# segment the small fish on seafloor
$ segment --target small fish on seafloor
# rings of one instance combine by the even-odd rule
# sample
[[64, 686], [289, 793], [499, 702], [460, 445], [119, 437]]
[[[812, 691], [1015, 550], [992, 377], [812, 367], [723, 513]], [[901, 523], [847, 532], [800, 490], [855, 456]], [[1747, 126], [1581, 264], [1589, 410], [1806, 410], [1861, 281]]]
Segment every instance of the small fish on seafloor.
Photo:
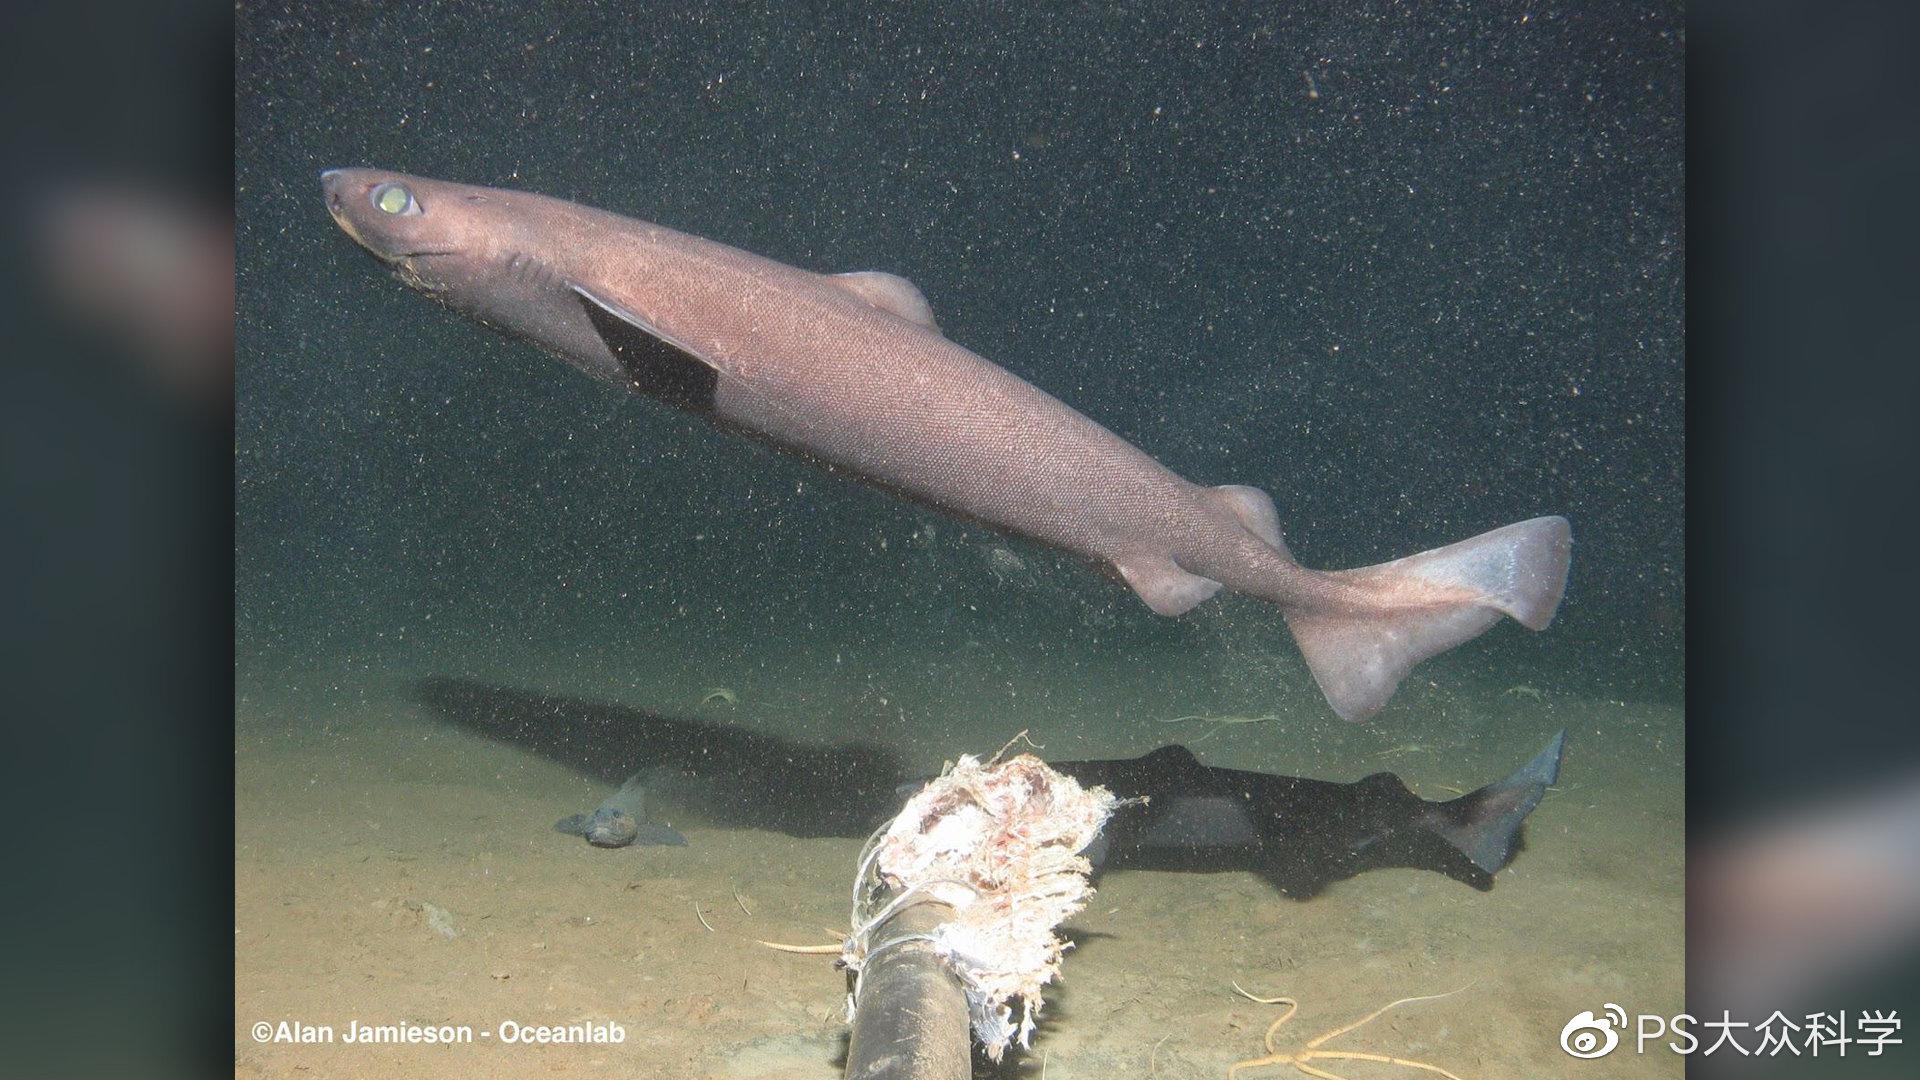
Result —
[[685, 846], [686, 838], [670, 826], [648, 821], [645, 812], [645, 791], [642, 773], [636, 773], [590, 814], [574, 814], [555, 823], [554, 830], [569, 835], [580, 836], [596, 847], [613, 848], [633, 846]]

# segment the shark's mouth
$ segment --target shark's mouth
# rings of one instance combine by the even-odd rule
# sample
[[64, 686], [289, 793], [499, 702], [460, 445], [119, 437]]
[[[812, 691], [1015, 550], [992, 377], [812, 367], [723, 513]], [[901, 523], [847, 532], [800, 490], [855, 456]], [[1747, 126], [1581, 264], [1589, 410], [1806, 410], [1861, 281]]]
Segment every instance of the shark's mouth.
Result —
[[434, 258], [458, 254], [457, 250], [429, 249], [391, 253], [384, 253], [368, 245], [354, 230], [346, 219], [339, 218], [341, 226], [356, 243], [359, 248], [378, 263], [394, 272], [403, 283], [414, 289], [430, 293], [443, 291], [446, 286], [423, 275], [421, 262]]
[[391, 256], [376, 256], [392, 268], [401, 281], [415, 290], [431, 294], [444, 292], [449, 286], [444, 282], [431, 279], [422, 274], [422, 260], [457, 253], [450, 251], [421, 251]]
[[330, 216], [338, 226], [358, 245], [371, 253], [372, 248], [357, 228], [351, 218], [344, 214], [338, 204], [335, 202], [328, 207]]
[[383, 252], [367, 239], [357, 227], [353, 219], [336, 207], [329, 207], [329, 214], [335, 222], [358, 246], [380, 261], [389, 264], [397, 264], [409, 259], [458, 254], [454, 249], [421, 249], [409, 251]]

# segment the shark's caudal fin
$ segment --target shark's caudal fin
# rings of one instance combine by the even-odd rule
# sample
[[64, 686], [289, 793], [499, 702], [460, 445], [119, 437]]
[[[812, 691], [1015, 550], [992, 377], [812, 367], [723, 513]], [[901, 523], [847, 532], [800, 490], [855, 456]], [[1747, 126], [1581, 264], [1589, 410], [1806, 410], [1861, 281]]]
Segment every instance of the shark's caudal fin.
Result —
[[1477, 636], [1506, 615], [1533, 630], [1544, 629], [1553, 617], [1565, 588], [1571, 548], [1571, 528], [1565, 518], [1550, 515], [1506, 526], [1464, 541], [1390, 562], [1329, 575], [1372, 596], [1368, 609], [1296, 607], [1288, 610], [1285, 617], [1319, 686], [1336, 713], [1347, 720], [1360, 721], [1380, 711], [1408, 670], [1421, 661]]
[[1542, 752], [1507, 778], [1450, 801], [1433, 805], [1426, 813], [1423, 825], [1458, 849], [1481, 870], [1491, 875], [1506, 865], [1519, 827], [1541, 800], [1547, 787], [1556, 782], [1565, 742], [1565, 730], [1560, 731]]

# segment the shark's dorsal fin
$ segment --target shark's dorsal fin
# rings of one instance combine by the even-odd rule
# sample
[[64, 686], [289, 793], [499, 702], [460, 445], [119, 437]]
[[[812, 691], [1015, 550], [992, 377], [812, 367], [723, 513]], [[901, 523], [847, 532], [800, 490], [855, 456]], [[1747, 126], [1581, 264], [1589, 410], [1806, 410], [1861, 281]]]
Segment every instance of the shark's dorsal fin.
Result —
[[919, 289], [905, 277], [878, 271], [862, 271], [824, 276], [826, 281], [850, 293], [870, 305], [938, 333], [939, 329], [930, 305]]

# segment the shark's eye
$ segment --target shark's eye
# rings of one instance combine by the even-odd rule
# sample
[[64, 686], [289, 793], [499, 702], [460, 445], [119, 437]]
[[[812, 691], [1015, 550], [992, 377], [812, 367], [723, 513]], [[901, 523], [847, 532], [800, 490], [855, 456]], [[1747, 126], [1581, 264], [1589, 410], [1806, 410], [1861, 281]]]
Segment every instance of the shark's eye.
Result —
[[385, 183], [377, 186], [369, 194], [374, 206], [383, 212], [392, 215], [418, 214], [421, 212], [410, 191], [403, 183]]

